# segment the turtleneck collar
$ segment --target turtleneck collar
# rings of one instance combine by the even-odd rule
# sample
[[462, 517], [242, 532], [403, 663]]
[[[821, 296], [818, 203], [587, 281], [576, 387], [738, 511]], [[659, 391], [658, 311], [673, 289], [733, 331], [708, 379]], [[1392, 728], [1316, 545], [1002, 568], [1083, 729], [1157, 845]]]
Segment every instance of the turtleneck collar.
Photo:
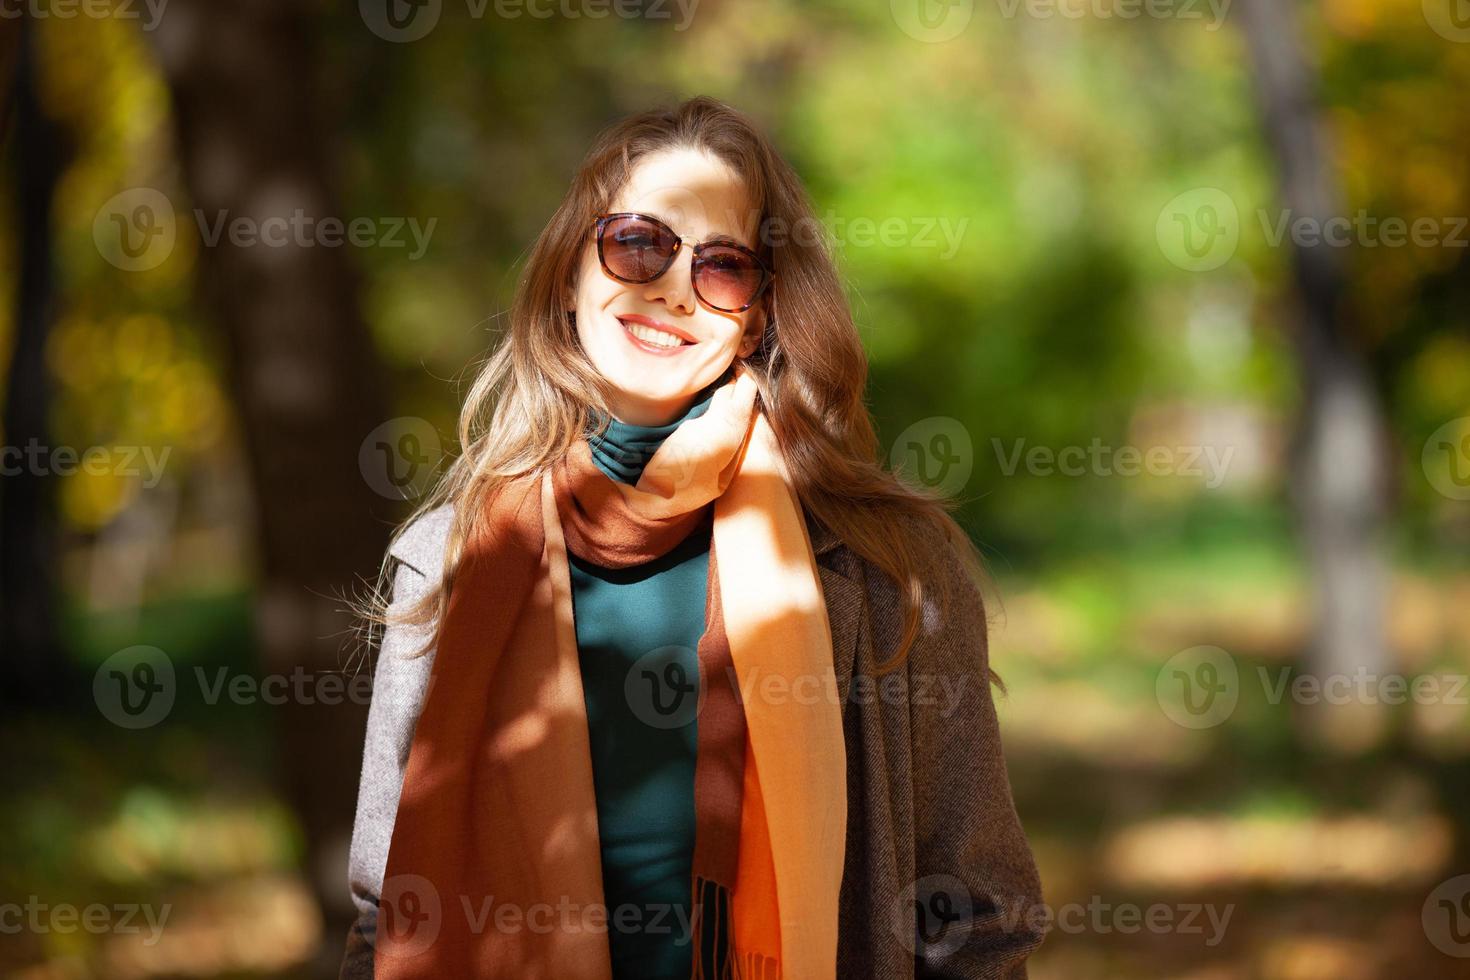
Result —
[[[611, 418], [606, 431], [597, 436], [589, 432], [588, 441], [595, 464], [611, 478], [630, 485], [636, 485], [647, 463], [662, 444], [684, 421], [698, 417], [707, 411], [716, 390], [730, 379], [734, 365], [718, 379], [699, 392], [691, 406], [682, 416], [667, 424], [656, 426], [641, 426]], [[598, 420], [594, 411], [594, 427]]]

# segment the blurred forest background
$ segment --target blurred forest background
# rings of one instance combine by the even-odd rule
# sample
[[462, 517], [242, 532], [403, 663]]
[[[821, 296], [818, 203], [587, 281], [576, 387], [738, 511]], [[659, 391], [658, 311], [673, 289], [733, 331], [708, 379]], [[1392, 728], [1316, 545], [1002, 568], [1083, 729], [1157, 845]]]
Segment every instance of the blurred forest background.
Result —
[[[998, 702], [1016, 796], [1053, 909], [1102, 909], [1064, 919], [1032, 961], [1032, 976], [1332, 979], [1470, 976], [1470, 534], [1470, 7], [1462, 0], [1155, 0], [898, 0], [472, 1], [27, 0], [0, 5], [5, 190], [0, 200], [0, 464], [0, 730], [6, 758], [0, 825], [0, 974], [17, 978], [334, 977], [350, 917], [345, 868], [366, 710], [341, 593], [375, 574], [389, 532], [453, 444], [461, 382], [492, 342], [526, 253], [596, 131], [621, 114], [702, 92], [756, 116], [801, 173], [830, 232], [872, 363], [870, 402], [895, 467], [954, 494], [997, 579], [992, 661], [1010, 689]], [[1165, 908], [1174, 926], [1142, 928], [1126, 909]], [[143, 708], [120, 689], [127, 678], [167, 695]]]

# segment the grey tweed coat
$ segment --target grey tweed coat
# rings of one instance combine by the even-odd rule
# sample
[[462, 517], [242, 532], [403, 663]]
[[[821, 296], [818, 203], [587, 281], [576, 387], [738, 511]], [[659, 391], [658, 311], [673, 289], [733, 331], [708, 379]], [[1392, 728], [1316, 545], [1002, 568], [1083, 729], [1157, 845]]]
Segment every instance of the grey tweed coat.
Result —
[[[839, 905], [837, 977], [906, 980], [913, 978], [1025, 978], [1025, 960], [1043, 939], [1044, 912], [1037, 869], [1014, 807], [989, 684], [987, 631], [982, 601], [952, 546], [934, 531], [915, 527], [920, 554], [933, 556], [932, 577], [954, 585], [948, 615], [930, 603], [905, 667], [879, 678], [872, 669], [896, 650], [902, 624], [901, 598], [893, 582], [808, 515], [808, 527], [829, 615], [846, 744], [848, 812], [846, 853]], [[349, 888], [359, 916], [349, 934], [341, 980], [371, 979], [380, 890], [414, 728], [425, 696], [433, 657], [402, 659], [423, 642], [407, 627], [387, 629], [376, 665], [350, 859]], [[420, 517], [394, 545], [394, 605], [411, 603], [433, 586], [439, 575], [452, 514], [447, 506]]]

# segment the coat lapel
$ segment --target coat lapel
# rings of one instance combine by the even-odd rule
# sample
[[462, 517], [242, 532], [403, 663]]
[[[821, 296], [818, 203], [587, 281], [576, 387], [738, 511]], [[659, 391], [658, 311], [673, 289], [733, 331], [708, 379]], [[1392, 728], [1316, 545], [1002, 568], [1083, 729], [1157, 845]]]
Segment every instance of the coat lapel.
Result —
[[863, 585], [838, 569], [847, 566], [838, 550], [842, 543], [836, 535], [818, 522], [809, 518], [809, 530], [828, 616], [833, 647], [834, 671], [839, 692], [846, 694], [853, 673], [864, 601]]

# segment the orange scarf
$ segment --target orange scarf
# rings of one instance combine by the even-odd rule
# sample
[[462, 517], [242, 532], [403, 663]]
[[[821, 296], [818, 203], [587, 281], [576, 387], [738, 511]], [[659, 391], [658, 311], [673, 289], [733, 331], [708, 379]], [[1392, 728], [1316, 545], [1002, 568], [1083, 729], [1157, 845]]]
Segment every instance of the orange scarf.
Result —
[[730, 936], [716, 936], [726, 976], [834, 980], [846, 825], [845, 749], [826, 610], [806, 526], [773, 430], [756, 405], [757, 385], [741, 364], [703, 415], [684, 421], [650, 459], [635, 488], [613, 480], [597, 469], [585, 440], [552, 469], [505, 485], [472, 524], [439, 635], [428, 694], [414, 734], [382, 887], [374, 969], [379, 980], [490, 978], [525, 980], [612, 980], [608, 930], [613, 915], [604, 902], [593, 778], [566, 549], [613, 568], [639, 563], [670, 550], [714, 507], [706, 631], [699, 644], [700, 698], [695, 786], [696, 838], [691, 893], [695, 975], [701, 977], [704, 928], [718, 930], [728, 911]]

